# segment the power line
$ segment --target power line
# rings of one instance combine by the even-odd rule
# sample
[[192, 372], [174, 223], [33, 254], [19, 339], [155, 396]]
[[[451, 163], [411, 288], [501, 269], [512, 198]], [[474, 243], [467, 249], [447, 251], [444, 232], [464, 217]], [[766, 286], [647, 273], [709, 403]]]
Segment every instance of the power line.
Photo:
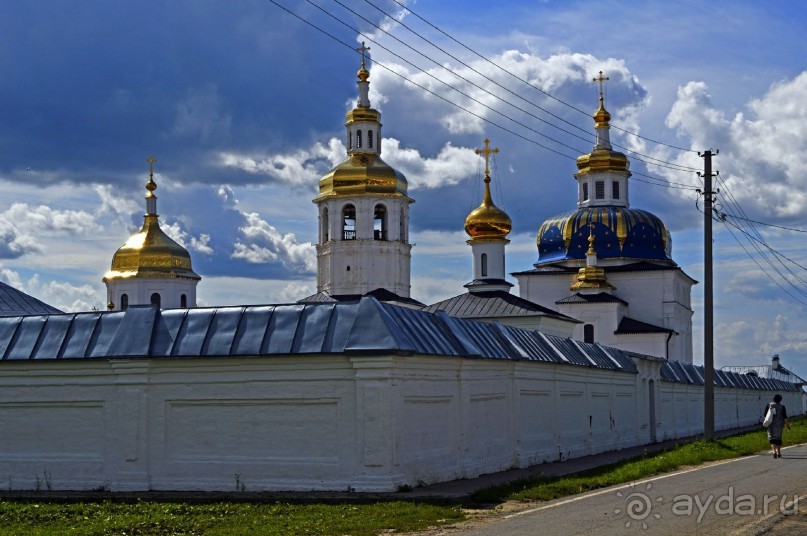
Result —
[[[407, 6], [403, 4], [398, 0], [392, 0], [397, 4], [425, 23], [450, 39], [475, 55], [532, 88], [552, 99], [578, 112], [588, 115], [588, 113], [560, 99], [525, 80], [501, 67], [441, 29], [424, 18]], [[691, 153], [697, 153], [697, 151], [658, 141], [621, 128], [615, 125], [611, 126], [616, 129], [646, 141], [678, 150]]]
[[[488, 76], [433, 42], [387, 12], [374, 4], [369, 0], [363, 0], [368, 4], [422, 40], [494, 85], [521, 100], [556, 119], [586, 134], [586, 139], [533, 114], [503, 99], [497, 95], [467, 79], [458, 73], [408, 44], [344, 4], [339, 0], [332, 0], [344, 8], [398, 42], [432, 62], [436, 65], [495, 98], [544, 123], [565, 133], [585, 141], [590, 141], [593, 136], [589, 130], [582, 128], [521, 96]], [[631, 149], [612, 141], [612, 145], [623, 149], [630, 154], [643, 158], [635, 158], [635, 160], [645, 163], [682, 171], [698, 171], [694, 168], [663, 160]], [[485, 60], [494, 65], [501, 70], [513, 76], [509, 71], [491, 61]]]
[[[571, 160], [576, 160], [576, 156], [568, 155], [518, 133], [511, 129], [472, 111], [418, 83], [380, 62], [374, 60], [373, 63], [407, 82], [457, 108], [479, 119], [523, 140]], [[378, 43], [374, 40], [318, 6], [312, 4], [338, 22], [373, 42], [432, 78], [505, 118], [533, 132], [574, 151], [582, 152], [575, 148], [553, 139], [510, 117], [476, 100], [459, 90], [428, 73]], [[275, 0], [268, 0], [291, 15], [354, 52], [355, 48], [350, 44], [337, 37], [331, 33], [290, 10]], [[636, 178], [636, 181], [674, 188], [695, 190], [693, 187], [680, 183], [673, 183], [665, 179], [634, 171], [633, 174], [640, 175], [663, 184], [658, 184]]]

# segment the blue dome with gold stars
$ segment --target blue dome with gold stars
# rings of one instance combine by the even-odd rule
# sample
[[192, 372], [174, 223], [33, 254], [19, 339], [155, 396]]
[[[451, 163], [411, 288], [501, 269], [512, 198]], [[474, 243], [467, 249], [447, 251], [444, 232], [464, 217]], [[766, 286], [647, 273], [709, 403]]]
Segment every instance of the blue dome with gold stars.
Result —
[[586, 207], [547, 219], [539, 229], [537, 239], [539, 258], [536, 265], [565, 260], [585, 259], [589, 243], [589, 234], [593, 231], [598, 259], [630, 259], [672, 262], [671, 251], [672, 244], [669, 232], [660, 218], [644, 210], [609, 206]]

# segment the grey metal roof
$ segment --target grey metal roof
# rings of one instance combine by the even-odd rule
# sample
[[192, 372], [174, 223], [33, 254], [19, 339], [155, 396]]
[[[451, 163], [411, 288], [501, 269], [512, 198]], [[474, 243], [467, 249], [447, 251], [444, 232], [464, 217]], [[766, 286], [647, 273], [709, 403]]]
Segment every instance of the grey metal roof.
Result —
[[513, 327], [452, 317], [444, 312], [433, 313], [381, 302], [370, 296], [357, 301], [256, 306], [160, 310], [152, 306], [134, 306], [125, 311], [75, 313], [55, 315], [0, 318], [0, 361], [43, 360], [195, 357], [268, 356], [331, 353], [457, 356], [475, 358], [540, 361], [603, 368], [627, 372], [636, 372], [633, 360], [608, 357], [618, 350], [607, 352], [597, 345], [578, 345], [573, 341]]
[[426, 305], [412, 298], [398, 295], [384, 288], [379, 288], [364, 294], [334, 295], [324, 292], [318, 292], [310, 296], [298, 300], [298, 303], [325, 302], [333, 303], [335, 302], [356, 301], [365, 296], [376, 298], [379, 302], [387, 302], [423, 308]]
[[16, 289], [5, 283], [0, 282], [0, 316], [21, 316], [26, 315], [59, 314], [63, 312], [23, 292]]
[[428, 306], [424, 310], [434, 312], [442, 310], [452, 316], [464, 318], [526, 317], [531, 316], [548, 316], [576, 323], [580, 322], [563, 314], [512, 294], [506, 291], [491, 291], [487, 292], [467, 292]]
[[[798, 391], [800, 386], [786, 381], [761, 378], [724, 370], [714, 370], [714, 384], [722, 387], [782, 391]], [[662, 381], [700, 385], [704, 384], [703, 373], [703, 367], [683, 363], [666, 361], [662, 366], [660, 373]]]

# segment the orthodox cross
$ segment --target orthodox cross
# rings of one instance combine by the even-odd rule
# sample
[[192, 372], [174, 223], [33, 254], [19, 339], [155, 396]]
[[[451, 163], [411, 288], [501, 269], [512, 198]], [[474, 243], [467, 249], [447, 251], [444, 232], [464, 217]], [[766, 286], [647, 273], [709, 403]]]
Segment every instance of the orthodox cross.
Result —
[[356, 51], [361, 53], [362, 57], [362, 62], [360, 67], [365, 68], [365, 53], [370, 50], [370, 47], [366, 47], [364, 41], [362, 41], [362, 46], [355, 49]]
[[475, 154], [479, 155], [482, 154], [484, 155], [486, 167], [485, 172], [485, 182], [490, 182], [489, 173], [489, 160], [490, 154], [494, 154], [499, 152], [499, 148], [495, 148], [491, 149], [489, 146], [489, 139], [486, 138], [484, 141], [485, 147], [482, 149], [475, 149]]
[[599, 75], [597, 78], [593, 78], [593, 82], [594, 81], [599, 83], [599, 93], [600, 93], [599, 97], [602, 102], [603, 98], [603, 85], [604, 81], [609, 81], [611, 77], [604, 77], [602, 71], [599, 71]]
[[157, 162], [157, 160], [152, 154], [147, 160], [150, 166], [150, 176], [153, 177], [153, 163]]

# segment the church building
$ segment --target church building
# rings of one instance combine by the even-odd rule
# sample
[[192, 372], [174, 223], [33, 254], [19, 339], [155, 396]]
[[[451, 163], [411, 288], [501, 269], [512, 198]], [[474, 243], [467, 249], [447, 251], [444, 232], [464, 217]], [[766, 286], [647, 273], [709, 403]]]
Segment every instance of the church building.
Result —
[[368, 48], [362, 45], [362, 65], [357, 73], [359, 98], [355, 107], [346, 114], [346, 159], [328, 172], [319, 180], [319, 193], [313, 201], [317, 204], [319, 216], [319, 236], [317, 244], [317, 293], [299, 301], [342, 301], [370, 295], [380, 300], [408, 306], [423, 306], [410, 297], [410, 279], [409, 206], [414, 200], [407, 195], [408, 184], [404, 175], [384, 162], [381, 157], [382, 141], [380, 113], [371, 107], [369, 99], [369, 72], [366, 68], [364, 54]]
[[581, 321], [574, 329], [574, 338], [679, 362], [692, 363], [692, 327], [691, 286], [697, 283], [672, 260], [672, 241], [669, 231], [660, 218], [647, 211], [631, 207], [629, 199], [629, 162], [627, 156], [613, 149], [609, 136], [611, 117], [604, 104], [602, 84], [606, 79], [600, 73], [599, 107], [594, 114], [596, 141], [593, 151], [577, 157], [577, 209], [549, 218], [540, 225], [537, 236], [538, 258], [533, 269], [514, 273], [522, 298], [552, 308]]
[[110, 270], [105, 275], [103, 280], [106, 285], [108, 298], [107, 309], [112, 310], [126, 310], [129, 306], [151, 304], [164, 308], [196, 307], [196, 287], [202, 278], [193, 271], [190, 255], [187, 250], [172, 239], [160, 228], [156, 205], [157, 197], [154, 192], [157, 188], [154, 178], [153, 165], [156, 160], [153, 156], [148, 159], [150, 167], [149, 179], [146, 185], [146, 212], [142, 228], [128, 239], [113, 256]]

